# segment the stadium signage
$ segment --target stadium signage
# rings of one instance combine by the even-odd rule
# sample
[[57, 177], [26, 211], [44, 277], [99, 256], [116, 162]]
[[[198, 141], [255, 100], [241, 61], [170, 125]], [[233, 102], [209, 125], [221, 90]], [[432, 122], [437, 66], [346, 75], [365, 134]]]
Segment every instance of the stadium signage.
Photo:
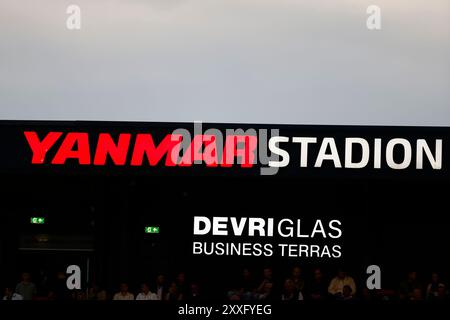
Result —
[[[256, 147], [256, 136], [227, 136], [224, 147], [219, 153], [214, 136], [206, 135], [196, 135], [181, 157], [180, 155], [184, 136], [175, 134], [167, 134], [160, 143], [156, 144], [151, 133], [141, 133], [134, 136], [134, 143], [132, 144], [132, 135], [128, 133], [120, 133], [116, 142], [109, 133], [100, 133], [95, 139], [97, 143], [93, 154], [90, 147], [92, 136], [85, 132], [70, 132], [66, 134], [62, 132], [49, 132], [41, 140], [36, 132], [27, 130], [24, 134], [32, 153], [31, 164], [38, 164], [50, 163], [54, 165], [64, 165], [68, 159], [74, 159], [81, 165], [95, 165], [104, 166], [108, 157], [112, 160], [114, 165], [122, 166], [128, 164], [132, 166], [141, 166], [146, 165], [155, 166], [163, 162], [165, 166], [191, 166], [195, 160], [203, 160], [207, 166], [217, 166], [228, 167], [233, 165], [235, 157], [243, 159], [239, 164], [243, 167], [251, 167], [255, 163], [254, 158]], [[47, 154], [56, 145], [58, 140], [62, 140], [55, 154], [52, 159], [48, 159]], [[132, 155], [127, 164], [128, 154]], [[239, 142], [243, 142], [243, 147], [239, 147]], [[199, 148], [194, 148], [197, 144]], [[200, 150], [204, 146], [205, 150]]]
[[410, 168], [423, 169], [425, 164], [434, 170], [442, 170], [443, 139], [409, 139], [395, 137], [385, 141], [381, 138], [367, 139], [360, 137], [340, 137], [286, 136], [280, 135], [263, 138], [267, 143], [262, 146], [258, 135], [228, 135], [221, 137], [210, 134], [199, 134], [187, 137], [176, 133], [166, 133], [158, 143], [152, 133], [121, 133], [113, 135], [106, 133], [73, 132], [51, 131], [40, 135], [35, 131], [25, 131], [24, 135], [31, 153], [31, 164], [36, 165], [48, 164], [53, 165], [64, 165], [69, 159], [81, 165], [105, 166], [109, 162], [116, 166], [151, 166], [162, 165], [167, 167], [188, 166], [198, 163], [204, 164], [208, 167], [231, 167], [235, 165], [248, 169], [259, 163], [274, 168], [281, 168], [289, 166], [294, 158], [289, 151], [296, 150], [298, 155], [295, 159], [296, 167], [305, 168], [309, 167], [318, 168], [324, 166], [338, 168], [359, 169], [368, 167], [375, 169], [385, 168], [399, 170]]

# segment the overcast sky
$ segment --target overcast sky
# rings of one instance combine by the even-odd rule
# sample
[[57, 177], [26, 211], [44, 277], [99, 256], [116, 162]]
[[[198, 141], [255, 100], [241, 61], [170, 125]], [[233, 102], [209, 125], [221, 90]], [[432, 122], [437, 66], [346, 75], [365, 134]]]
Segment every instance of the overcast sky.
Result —
[[[78, 0], [66, 1], [44, 0], [0, 0], [0, 119], [158, 121], [248, 122], [253, 123], [415, 125], [450, 125], [450, 0], [114, 0]], [[369, 31], [366, 27], [366, 8], [372, 4], [380, 5], [382, 12], [382, 31]], [[66, 9], [69, 4], [79, 4], [82, 15], [81, 30], [69, 31], [66, 27]]]

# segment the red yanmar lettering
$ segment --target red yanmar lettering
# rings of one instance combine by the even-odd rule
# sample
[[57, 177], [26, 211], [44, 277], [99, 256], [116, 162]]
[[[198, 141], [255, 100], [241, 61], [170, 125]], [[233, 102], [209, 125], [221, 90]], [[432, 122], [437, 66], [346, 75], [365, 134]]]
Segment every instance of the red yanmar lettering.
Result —
[[119, 135], [118, 143], [116, 144], [109, 133], [101, 133], [98, 140], [97, 147], [94, 160], [94, 165], [105, 165], [106, 161], [107, 155], [109, 155], [115, 165], [125, 165], [130, 142], [131, 138], [131, 134], [125, 133]]
[[234, 157], [240, 157], [240, 161], [241, 167], [245, 168], [249, 168], [253, 166], [255, 159], [255, 153], [257, 146], [257, 137], [248, 135], [243, 136], [233, 135], [228, 135], [226, 139], [225, 147], [223, 151], [222, 163], [221, 166], [224, 167], [231, 167], [234, 163]]
[[[217, 167], [218, 163], [217, 147], [216, 142], [216, 137], [213, 135], [196, 135], [187, 149], [179, 165], [180, 166], [190, 166], [196, 161], [204, 161], [208, 167]], [[204, 149], [202, 153], [202, 151], [204, 145]]]
[[24, 134], [32, 152], [32, 161], [31, 159], [32, 164], [43, 164], [45, 160], [45, 157], [49, 149], [52, 147], [62, 134], [62, 132], [52, 132], [48, 133], [46, 137], [41, 141], [40, 141], [36, 132], [32, 131], [25, 131]]
[[[133, 166], [144, 166], [144, 157], [150, 166], [156, 166], [165, 157], [164, 166], [191, 166], [195, 163], [205, 163], [207, 167], [217, 167], [220, 163], [221, 167], [232, 167], [237, 158], [241, 167], [248, 168], [254, 166], [257, 147], [257, 137], [248, 135], [231, 135], [226, 137], [225, 142], [214, 135], [195, 135], [180, 158], [180, 154], [183, 136], [176, 134], [167, 134], [159, 144], [155, 145], [152, 135], [148, 133], [140, 133], [135, 136], [134, 144], [132, 144], [132, 133], [122, 133], [118, 135], [118, 139], [114, 140], [109, 133], [100, 133], [93, 142], [89, 140], [92, 136], [84, 132], [70, 132], [65, 135], [59, 146], [55, 146], [63, 132], [49, 132], [41, 141], [35, 131], [26, 131], [24, 134], [32, 152], [31, 163], [36, 164], [43, 164], [46, 160], [46, 156], [50, 148], [56, 149], [53, 158], [50, 163], [60, 165], [65, 164], [68, 159], [73, 159], [82, 165], [88, 165], [105, 166], [109, 156], [114, 165], [122, 166], [127, 164], [127, 160], [130, 152], [131, 160], [129, 164]], [[90, 141], [92, 145], [96, 145], [93, 163], [91, 163]]]
[[151, 166], [155, 166], [166, 153], [166, 157], [165, 166], [175, 166], [177, 162], [174, 162], [173, 155], [175, 155], [178, 148], [182, 139], [182, 135], [174, 135], [170, 134], [166, 135], [157, 148], [153, 141], [151, 134], [137, 134], [136, 139], [135, 145], [131, 161], [131, 166], [141, 166], [143, 162], [144, 155], [146, 155], [149, 163]]
[[[89, 138], [88, 133], [71, 132], [67, 134], [53, 160], [52, 159], [52, 164], [64, 164], [67, 159], [71, 158], [78, 159], [79, 164], [84, 165], [90, 165], [90, 157]], [[74, 149], [75, 145], [77, 145], [77, 149]]]

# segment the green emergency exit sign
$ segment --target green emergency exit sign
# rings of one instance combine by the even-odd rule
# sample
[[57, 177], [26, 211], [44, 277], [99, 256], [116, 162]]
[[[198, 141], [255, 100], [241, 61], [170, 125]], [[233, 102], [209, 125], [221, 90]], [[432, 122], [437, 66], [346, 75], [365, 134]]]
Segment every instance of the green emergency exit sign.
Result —
[[159, 226], [146, 226], [145, 229], [145, 233], [148, 233], [157, 234], [161, 231], [160, 230]]
[[30, 219], [30, 223], [33, 224], [44, 224], [45, 222], [45, 218], [43, 217], [31, 217]]

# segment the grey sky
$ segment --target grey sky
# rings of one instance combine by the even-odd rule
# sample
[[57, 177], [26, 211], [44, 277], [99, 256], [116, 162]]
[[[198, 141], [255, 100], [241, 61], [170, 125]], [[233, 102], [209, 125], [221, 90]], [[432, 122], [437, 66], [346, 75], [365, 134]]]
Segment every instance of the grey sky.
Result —
[[[450, 0], [140, 0], [77, 0], [65, 1], [43, 0], [0, 0], [0, 119], [99, 120], [136, 121], [187, 121], [312, 124], [450, 125]], [[77, 3], [82, 9], [82, 28], [79, 32], [66, 30], [66, 6]], [[374, 3], [382, 8], [382, 31], [369, 31], [366, 27], [366, 7]]]

